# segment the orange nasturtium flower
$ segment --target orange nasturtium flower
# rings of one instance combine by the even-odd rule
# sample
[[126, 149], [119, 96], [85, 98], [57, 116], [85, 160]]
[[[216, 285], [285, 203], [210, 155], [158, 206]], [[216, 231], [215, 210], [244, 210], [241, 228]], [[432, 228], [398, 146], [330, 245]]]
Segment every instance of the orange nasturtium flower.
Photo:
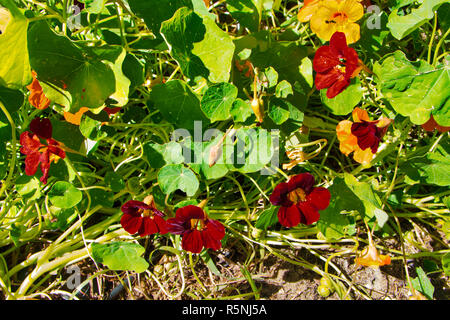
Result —
[[328, 41], [335, 32], [342, 32], [346, 35], [347, 43], [349, 44], [354, 43], [360, 39], [360, 27], [356, 22], [364, 16], [364, 9], [361, 3], [356, 0], [324, 0], [326, 1], [321, 1], [316, 10], [310, 17], [310, 28], [317, 36], [323, 40]]
[[369, 231], [369, 243], [368, 247], [364, 249], [360, 256], [355, 259], [355, 264], [370, 267], [377, 268], [381, 266], [388, 265], [391, 263], [391, 258], [387, 255], [383, 255], [379, 254], [377, 249], [373, 243], [373, 240]]
[[379, 144], [393, 119], [383, 118], [371, 122], [368, 112], [359, 108], [355, 108], [352, 113], [352, 115], [354, 122], [347, 120], [340, 121], [336, 128], [337, 137], [340, 142], [340, 151], [348, 156], [352, 152], [354, 152], [353, 157], [355, 161], [364, 165], [369, 164], [376, 152], [377, 152]]
[[40, 84], [38, 80], [37, 81], [37, 76], [36, 72], [32, 71], [33, 82], [26, 88], [30, 91], [29, 102], [31, 102], [29, 103], [38, 109], [42, 110], [47, 108], [50, 104], [50, 100], [46, 97]]

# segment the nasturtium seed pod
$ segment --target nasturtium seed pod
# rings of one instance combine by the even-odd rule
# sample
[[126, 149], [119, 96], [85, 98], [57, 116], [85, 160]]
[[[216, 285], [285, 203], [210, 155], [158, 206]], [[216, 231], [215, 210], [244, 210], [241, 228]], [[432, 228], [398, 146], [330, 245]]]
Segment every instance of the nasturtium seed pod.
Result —
[[333, 289], [333, 285], [332, 284], [331, 279], [330, 279], [327, 277], [323, 277], [320, 279], [320, 283], [321, 285], [326, 287], [330, 289], [331, 290]]
[[262, 123], [263, 122], [264, 114], [264, 109], [262, 100], [257, 98], [254, 98], [251, 103], [251, 107], [256, 117], [258, 122]]
[[319, 285], [321, 286], [318, 286], [317, 291], [319, 294], [321, 296], [325, 298], [329, 296], [331, 294], [331, 290], [327, 287], [323, 285]]

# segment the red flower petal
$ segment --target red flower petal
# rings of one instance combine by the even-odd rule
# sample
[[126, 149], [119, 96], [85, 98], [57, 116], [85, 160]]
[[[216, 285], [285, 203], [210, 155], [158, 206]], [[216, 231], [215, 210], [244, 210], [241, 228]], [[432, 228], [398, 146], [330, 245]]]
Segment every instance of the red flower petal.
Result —
[[320, 215], [317, 208], [310, 203], [306, 201], [305, 202], [301, 202], [297, 205], [300, 211], [302, 216], [300, 221], [304, 224], [309, 225], [319, 220], [320, 216]]
[[158, 232], [161, 234], [165, 234], [168, 232], [166, 220], [165, 220], [161, 217], [157, 215], [156, 214], [153, 218], [154, 222], [155, 222], [158, 229]]
[[203, 245], [205, 248], [209, 248], [213, 250], [219, 250], [221, 247], [221, 240], [224, 236], [225, 235], [225, 231], [223, 226], [220, 222], [213, 220], [208, 220], [206, 227], [201, 233], [203, 241]]
[[21, 150], [20, 148], [21, 153], [26, 154], [36, 153], [42, 145], [37, 135], [33, 134], [28, 131], [24, 131], [20, 136], [20, 143], [22, 146]]
[[343, 54], [347, 48], [348, 47], [346, 39], [345, 33], [341, 32], [335, 32], [330, 39], [330, 47], [332, 48], [341, 54]]
[[66, 155], [64, 150], [56, 146], [49, 145], [48, 148], [49, 151], [53, 154], [63, 159], [64, 159]]
[[313, 189], [311, 193], [307, 195], [306, 200], [307, 198], [307, 202], [311, 203], [313, 206], [319, 210], [323, 210], [327, 208], [328, 207], [330, 202], [331, 196], [330, 192], [325, 188], [321, 187], [318, 187]]
[[120, 221], [122, 226], [128, 233], [133, 234], [137, 233], [141, 226], [143, 221], [142, 222], [143, 218], [140, 215], [138, 216], [126, 213], [121, 217]]
[[204, 228], [203, 232], [207, 231], [213, 238], [217, 240], [221, 240], [225, 235], [225, 229], [223, 225], [219, 221], [211, 219], [208, 219], [205, 225], [205, 230]]
[[182, 238], [182, 242], [181, 244], [183, 249], [187, 251], [189, 251], [193, 253], [200, 253], [203, 247], [203, 242], [201, 234], [199, 230], [190, 230], [184, 234]]
[[377, 129], [376, 125], [371, 122], [363, 121], [361, 122], [356, 122], [352, 124], [351, 131], [353, 135], [357, 137], [358, 146], [363, 150], [368, 149], [366, 148], [371, 148], [372, 153], [376, 154], [379, 144], [380, 140], [377, 136]]
[[344, 77], [341, 73], [341, 77], [328, 88], [326, 95], [329, 99], [332, 99], [333, 98], [346, 89], [350, 84], [350, 78]]
[[153, 234], [158, 233], [158, 228], [154, 220], [149, 217], [144, 217], [143, 216], [141, 225], [139, 228], [138, 232], [141, 237], [145, 237], [144, 236]]
[[30, 124], [30, 130], [34, 133], [38, 135], [40, 137], [46, 139], [50, 139], [52, 136], [52, 126], [50, 120], [46, 118], [42, 118], [36, 117], [38, 118], [33, 119]]
[[47, 147], [45, 150], [45, 151], [40, 154], [39, 163], [40, 161], [40, 167], [42, 172], [42, 176], [40, 179], [40, 181], [44, 184], [46, 184], [50, 167], [50, 158], [49, 160], [50, 153]]
[[138, 214], [140, 217], [140, 211], [138, 210], [150, 210], [151, 208], [150, 206], [141, 201], [132, 200], [128, 200], [125, 204], [122, 205], [121, 210], [124, 214], [128, 214], [137, 216]]
[[40, 153], [36, 152], [34, 153], [32, 153], [28, 154], [25, 160], [25, 174], [30, 176], [35, 174], [39, 165]]
[[285, 226], [286, 227], [293, 227], [299, 224], [301, 219], [300, 215], [300, 211], [298, 209], [296, 205], [293, 205], [289, 207], [280, 207], [278, 211], [278, 219], [281, 225]]
[[300, 188], [304, 190], [306, 194], [308, 194], [312, 191], [315, 181], [314, 176], [309, 173], [302, 173], [297, 175], [290, 178], [288, 182], [289, 192], [293, 191], [298, 188]]
[[333, 50], [328, 46], [323, 46], [316, 50], [316, 52], [313, 61], [313, 68], [316, 72], [321, 73], [325, 73], [331, 71], [335, 66], [339, 65], [339, 60], [337, 56], [336, 57], [336, 52]]
[[184, 233], [189, 230], [189, 226], [186, 225], [184, 221], [174, 218], [171, 218], [166, 221], [166, 225], [167, 231], [173, 234], [180, 235]]
[[287, 194], [290, 192], [288, 183], [282, 182], [277, 185], [274, 189], [269, 199], [272, 204], [276, 206], [291, 206], [292, 202], [287, 198]]
[[204, 211], [199, 207], [193, 205], [189, 205], [184, 207], [180, 208], [176, 211], [176, 219], [188, 220], [189, 219], [204, 219], [205, 217]]
[[316, 88], [319, 90], [326, 88], [328, 88], [332, 85], [337, 81], [341, 79], [344, 79], [344, 75], [338, 69], [334, 68], [332, 70], [326, 73], [318, 73], [316, 74], [315, 83]]

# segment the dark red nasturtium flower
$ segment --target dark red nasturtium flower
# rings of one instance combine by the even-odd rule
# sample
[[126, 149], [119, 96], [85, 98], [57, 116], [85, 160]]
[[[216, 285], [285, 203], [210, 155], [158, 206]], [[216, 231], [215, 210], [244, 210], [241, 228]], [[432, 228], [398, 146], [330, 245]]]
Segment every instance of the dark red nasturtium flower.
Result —
[[286, 182], [281, 183], [276, 186], [270, 197], [270, 202], [276, 206], [280, 206], [278, 213], [279, 222], [286, 227], [294, 227], [300, 223], [309, 225], [319, 220], [320, 216], [319, 211], [327, 208], [329, 204], [331, 196], [329, 191], [325, 188], [321, 187], [314, 187], [315, 181], [313, 176], [309, 173], [302, 173], [292, 177]]
[[349, 86], [351, 79], [357, 76], [362, 67], [362, 63], [359, 59], [355, 50], [347, 45], [345, 33], [339, 32], [335, 32], [331, 37], [329, 45], [320, 47], [316, 52], [313, 61], [313, 68], [316, 72], [315, 85], [318, 90], [328, 88], [326, 95], [330, 99], [336, 96]]
[[351, 132], [357, 139], [358, 146], [363, 150], [370, 148], [373, 154], [377, 152], [379, 144], [383, 137], [386, 133], [389, 125], [393, 120], [384, 118], [383, 119], [372, 121], [361, 120], [360, 122], [356, 122], [352, 124], [351, 128]]
[[168, 232], [166, 222], [163, 218], [164, 214], [156, 208], [152, 196], [145, 198], [145, 202], [133, 200], [128, 201], [122, 205], [121, 209], [124, 214], [121, 219], [121, 225], [128, 233], [133, 234], [138, 233], [142, 237], [157, 233], [164, 234]]
[[191, 205], [190, 205], [177, 209], [175, 218], [168, 219], [166, 224], [170, 233], [181, 235], [182, 239], [182, 248], [193, 253], [199, 253], [202, 251], [203, 247], [218, 250], [221, 248], [221, 241], [225, 234], [225, 228], [218, 220], [209, 219], [203, 209], [197, 206]]
[[[52, 138], [52, 126], [50, 120], [46, 118], [40, 119], [41, 118], [36, 118], [31, 121], [30, 126], [31, 132], [27, 131], [23, 132], [20, 137], [20, 142], [22, 146], [20, 152], [26, 155], [25, 164], [25, 173], [28, 175], [34, 175], [36, 172], [39, 165], [43, 174], [40, 181], [46, 185], [51, 162], [57, 162], [60, 158], [64, 159], [66, 155], [63, 149], [63, 144], [53, 139]], [[42, 143], [42, 140], [46, 141], [46, 144]]]

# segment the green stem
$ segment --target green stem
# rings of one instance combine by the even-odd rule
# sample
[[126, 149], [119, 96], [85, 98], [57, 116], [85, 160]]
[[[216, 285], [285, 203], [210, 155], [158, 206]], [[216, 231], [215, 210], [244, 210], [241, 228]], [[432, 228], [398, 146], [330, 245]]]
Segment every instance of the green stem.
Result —
[[434, 22], [433, 29], [431, 37], [428, 48], [427, 62], [430, 64], [431, 64], [431, 58], [432, 44], [433, 44], [436, 31], [437, 25], [437, 13], [435, 10], [434, 15]]
[[432, 65], [435, 66], [437, 62], [440, 58], [440, 57], [445, 55], [445, 54], [449, 52], [447, 52], [442, 55], [438, 57], [437, 56], [439, 52], [440, 47], [445, 40], [446, 38], [450, 33], [450, 28], [449, 28], [439, 41], [436, 47], [434, 52], [433, 63]]
[[3, 193], [9, 185], [13, 175], [15, 167], [17, 146], [16, 129], [16, 128], [15, 124], [10, 114], [6, 108], [0, 100], [0, 108], [3, 112], [5, 115], [11, 126], [11, 137], [12, 135], [11, 146], [12, 150], [11, 155], [11, 159], [9, 165], [9, 170], [8, 175], [6, 179], [2, 184], [0, 191], [0, 199], [3, 194]]

